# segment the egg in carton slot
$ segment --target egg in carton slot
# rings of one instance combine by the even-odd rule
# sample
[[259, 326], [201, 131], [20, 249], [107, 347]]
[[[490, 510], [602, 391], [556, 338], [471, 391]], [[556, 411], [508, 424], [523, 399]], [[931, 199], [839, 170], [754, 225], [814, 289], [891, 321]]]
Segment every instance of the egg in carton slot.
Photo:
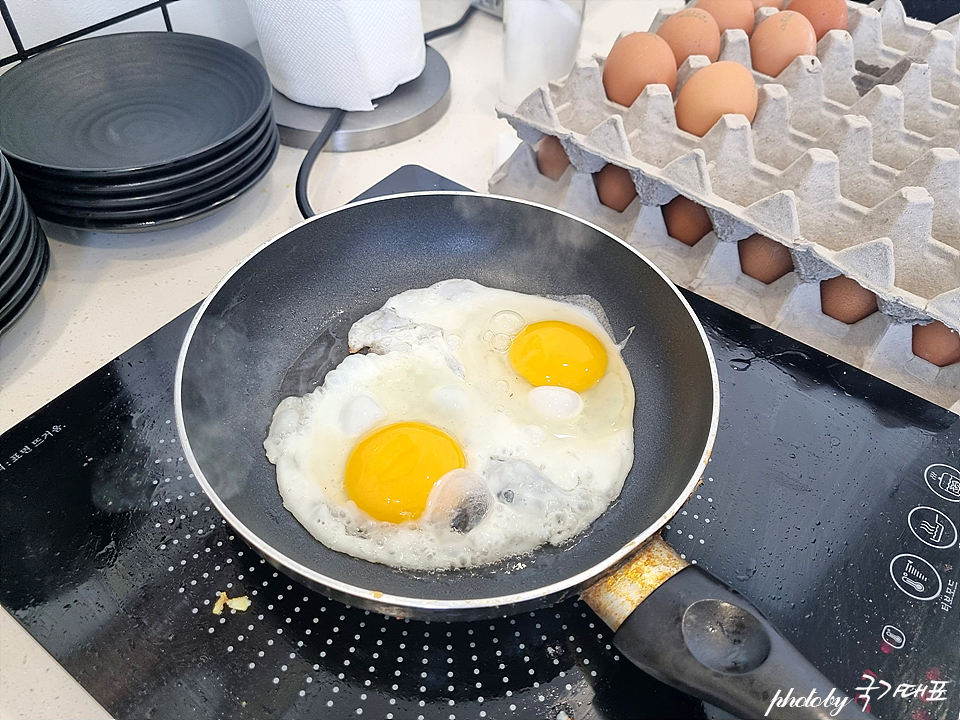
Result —
[[[607, 99], [602, 81], [603, 57], [577, 63], [566, 78], [536, 90], [516, 108], [499, 105], [496, 112], [514, 127], [523, 142], [490, 180], [489, 191], [557, 206], [604, 227], [639, 249], [680, 285], [960, 414], [960, 361], [941, 367], [913, 354], [913, 327], [937, 321], [960, 332], [960, 14], [934, 25], [907, 17], [899, 0], [878, 0], [868, 5], [848, 1], [848, 30], [829, 30], [817, 44], [817, 56], [799, 55], [775, 79], [752, 70], [749, 39], [742, 29], [728, 29], [722, 35], [718, 60], [731, 60], [750, 68], [758, 88], [758, 109], [751, 124], [743, 115], [725, 115], [701, 138], [677, 128], [674, 97], [695, 72], [710, 63], [706, 56], [690, 55], [678, 69], [675, 93], [662, 84], [649, 84], [629, 108]], [[738, 243], [758, 233], [789, 249], [795, 271], [766, 284], [743, 273], [738, 256]], [[875, 295], [878, 311], [848, 324], [821, 312], [821, 281], [844, 275]], [[691, 246], [669, 237], [660, 208], [680, 194], [706, 208], [713, 230]], [[609, 163], [627, 169], [638, 195], [622, 213], [600, 204], [593, 175]], [[556, 182], [538, 172], [535, 147], [544, 136], [557, 137], [571, 164]], [[650, 29], [654, 32], [674, 10], [660, 10]], [[777, 10], [759, 8], [756, 23]]]

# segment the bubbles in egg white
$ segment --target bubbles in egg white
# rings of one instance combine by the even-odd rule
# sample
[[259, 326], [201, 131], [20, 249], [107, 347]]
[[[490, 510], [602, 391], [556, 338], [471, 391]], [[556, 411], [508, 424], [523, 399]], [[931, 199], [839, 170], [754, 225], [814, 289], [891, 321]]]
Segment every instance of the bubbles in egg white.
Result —
[[[583, 307], [545, 298], [489, 288], [467, 280], [450, 280], [394, 296], [380, 309], [355, 322], [348, 335], [351, 352], [367, 348], [369, 353], [349, 355], [312, 394], [284, 399], [275, 412], [265, 447], [269, 460], [275, 464], [284, 506], [322, 543], [335, 550], [391, 566], [428, 570], [482, 565], [550, 543], [561, 544], [587, 528], [619, 494], [633, 460], [634, 388], [617, 346], [597, 317]], [[443, 429], [458, 442], [466, 458], [466, 469], [449, 473], [433, 489], [427, 510], [418, 520], [395, 524], [372, 519], [350, 500], [343, 485], [347, 459], [362, 435], [385, 425], [410, 419]], [[609, 357], [606, 373], [596, 385], [582, 392], [551, 386], [533, 387], [513, 370], [506, 353], [513, 338], [528, 323], [557, 319], [588, 329], [604, 346]]]

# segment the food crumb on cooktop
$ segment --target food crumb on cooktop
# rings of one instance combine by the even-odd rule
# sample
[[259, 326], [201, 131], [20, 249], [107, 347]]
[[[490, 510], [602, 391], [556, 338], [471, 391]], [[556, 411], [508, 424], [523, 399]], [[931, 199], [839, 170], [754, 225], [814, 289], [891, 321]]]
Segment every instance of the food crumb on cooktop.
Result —
[[220, 592], [217, 600], [212, 609], [213, 614], [218, 615], [223, 613], [224, 607], [228, 607], [233, 610], [242, 612], [247, 610], [251, 605], [251, 601], [246, 595], [233, 598], [229, 598], [225, 592]]

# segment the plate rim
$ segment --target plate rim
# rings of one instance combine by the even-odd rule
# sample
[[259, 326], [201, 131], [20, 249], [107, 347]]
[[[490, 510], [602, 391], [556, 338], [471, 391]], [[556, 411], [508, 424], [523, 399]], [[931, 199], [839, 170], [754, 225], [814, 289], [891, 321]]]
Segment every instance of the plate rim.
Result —
[[[7, 157], [43, 172], [59, 175], [78, 175], [83, 177], [108, 179], [129, 177], [138, 173], [150, 173], [159, 169], [168, 168], [179, 162], [187, 162], [209, 153], [213, 155], [218, 147], [250, 129], [272, 103], [272, 85], [265, 68], [252, 56], [241, 48], [221, 40], [203, 35], [171, 31], [136, 31], [93, 36], [62, 45], [29, 58], [15, 66], [0, 76], [0, 89], [6, 77], [8, 82], [26, 72], [20, 68], [27, 67], [32, 60], [54, 58], [76, 51], [77, 47], [88, 47], [92, 44], [110, 42], [120, 38], [141, 40], [147, 42], [159, 41], [160, 36], [167, 40], [171, 37], [218, 49], [222, 53], [233, 54], [243, 63], [248, 64], [251, 72], [261, 83], [261, 97], [254, 112], [225, 137], [193, 151], [187, 155], [132, 167], [114, 168], [77, 168], [44, 163], [24, 157], [2, 145], [2, 136], [0, 136], [0, 146]], [[168, 47], [165, 54], [175, 54]]]
[[33, 175], [34, 169], [20, 168], [16, 171], [29, 187], [39, 186], [49, 192], [82, 195], [99, 195], [105, 193], [110, 197], [123, 198], [125, 194], [164, 190], [168, 186], [189, 178], [195, 174], [214, 173], [222, 165], [237, 161], [264, 135], [268, 132], [271, 125], [277, 125], [269, 107], [247, 137], [238, 138], [234, 147], [227, 148], [224, 154], [203, 161], [194, 167], [178, 168], [172, 173], [143, 179], [132, 178], [119, 182], [106, 181], [102, 179], [80, 178], [71, 178], [56, 176]]
[[[162, 189], [157, 192], [130, 197], [100, 197], [93, 194], [80, 198], [70, 196], [70, 204], [36, 195], [38, 189], [45, 195], [62, 198], [65, 193], [45, 188], [29, 188], [26, 192], [34, 196], [35, 203], [45, 208], [55, 206], [69, 212], [63, 214], [84, 213], [88, 212], [118, 214], [147, 211], [190, 201], [192, 196], [207, 194], [217, 195], [215, 191], [229, 186], [252, 165], [260, 165], [257, 161], [265, 159], [269, 152], [271, 136], [271, 129], [268, 125], [247, 150], [220, 168], [216, 168], [206, 177], [178, 186]], [[172, 193], [173, 197], [160, 197]], [[224, 177], [214, 180], [221, 173]]]
[[3, 273], [4, 277], [0, 277], [0, 301], [11, 294], [16, 292], [31, 267], [31, 263], [36, 252], [37, 238], [35, 231], [34, 220], [28, 216], [23, 228], [26, 232], [17, 251], [14, 261], [5, 268]]
[[14, 241], [22, 232], [25, 222], [29, 222], [29, 217], [32, 211], [22, 190], [14, 189], [16, 209], [8, 213], [7, 217], [0, 226], [0, 255], [7, 253]]
[[234, 192], [216, 201], [206, 204], [195, 212], [183, 214], [169, 219], [124, 223], [115, 225], [93, 224], [81, 224], [77, 222], [70, 222], [75, 219], [57, 215], [40, 215], [43, 219], [56, 224], [85, 231], [109, 233], [140, 233], [173, 228], [202, 219], [219, 211], [252, 188], [268, 174], [279, 152], [279, 132], [276, 139], [272, 145], [272, 149], [261, 170], [255, 173], [248, 182], [240, 184]]
[[44, 282], [50, 266], [51, 254], [48, 241], [39, 224], [36, 222], [36, 238], [42, 255], [39, 266], [32, 280], [23, 284], [19, 291], [23, 293], [6, 311], [0, 310], [0, 336], [10, 329], [23, 315], [33, 302]]

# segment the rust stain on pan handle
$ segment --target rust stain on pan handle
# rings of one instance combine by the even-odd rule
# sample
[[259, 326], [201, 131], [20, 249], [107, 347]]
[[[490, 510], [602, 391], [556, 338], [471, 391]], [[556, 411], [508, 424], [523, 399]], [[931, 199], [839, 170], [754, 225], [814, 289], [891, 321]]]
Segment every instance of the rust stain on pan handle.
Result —
[[670, 545], [658, 533], [612, 573], [585, 590], [580, 596], [608, 626], [616, 631], [626, 619], [650, 594], [671, 577], [688, 565]]

